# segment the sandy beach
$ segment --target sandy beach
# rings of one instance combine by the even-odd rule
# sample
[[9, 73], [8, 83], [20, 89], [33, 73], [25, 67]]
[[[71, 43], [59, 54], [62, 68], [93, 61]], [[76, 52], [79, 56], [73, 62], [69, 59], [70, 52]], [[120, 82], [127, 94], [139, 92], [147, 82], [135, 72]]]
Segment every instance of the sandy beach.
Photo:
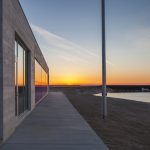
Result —
[[109, 147], [110, 150], [150, 150], [150, 103], [132, 101], [128, 100], [112, 98], [108, 98], [108, 115], [107, 120], [104, 121], [102, 118], [102, 112], [101, 114], [102, 108], [101, 110], [102, 97], [98, 97], [94, 96], [91, 94], [85, 94], [79, 93], [75, 91], [64, 91], [65, 94], [74, 106], [90, 125], [95, 131], [103, 140], [105, 144]]

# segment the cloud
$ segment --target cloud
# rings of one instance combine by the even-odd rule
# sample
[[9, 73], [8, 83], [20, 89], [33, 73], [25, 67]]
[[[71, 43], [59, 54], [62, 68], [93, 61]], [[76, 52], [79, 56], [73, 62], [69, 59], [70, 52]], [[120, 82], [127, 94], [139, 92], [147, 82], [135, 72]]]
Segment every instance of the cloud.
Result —
[[77, 58], [73, 58], [75, 59], [71, 58], [74, 56], [66, 55], [61, 55], [58, 57], [68, 62], [70, 62], [74, 64], [78, 63], [78, 61], [83, 62], [81, 63], [86, 63], [87, 64], [89, 62], [83, 59]]
[[[31, 27], [33, 31], [41, 37], [41, 39], [45, 41], [43, 45], [42, 43], [42, 48], [44, 48], [46, 50], [50, 50], [50, 49], [56, 54], [57, 52], [57, 56], [62, 59], [68, 62], [75, 63], [77, 63], [77, 61], [88, 64], [89, 63], [91, 63], [91, 61], [95, 61], [100, 62], [101, 57], [100, 55], [95, 53], [91, 50], [89, 50], [73, 42], [55, 34], [44, 29], [36, 25], [32, 24], [31, 23]], [[115, 65], [111, 62], [108, 60], [107, 59], [106, 63], [111, 66], [114, 67]], [[53, 47], [55, 48], [52, 48]]]
[[113, 63], [107, 59], [106, 62], [107, 64], [113, 67], [115, 67], [115, 64]]
[[53, 46], [57, 48], [62, 49], [66, 51], [69, 51], [76, 50], [73, 52], [79, 55], [88, 55], [92, 57], [99, 57], [98, 55], [93, 52], [85, 48], [84, 48], [77, 44], [62, 37], [48, 31], [47, 30], [40, 27], [36, 25], [31, 24], [31, 26], [34, 32], [36, 32], [38, 34], [46, 41], [52, 46]]

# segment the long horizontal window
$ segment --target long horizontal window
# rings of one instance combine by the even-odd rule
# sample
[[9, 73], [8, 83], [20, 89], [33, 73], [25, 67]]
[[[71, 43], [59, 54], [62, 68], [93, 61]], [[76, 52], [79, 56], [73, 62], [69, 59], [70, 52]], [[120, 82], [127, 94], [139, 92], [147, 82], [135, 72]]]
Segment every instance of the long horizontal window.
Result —
[[35, 101], [36, 103], [43, 97], [47, 94], [48, 90], [48, 75], [38, 62], [35, 60]]

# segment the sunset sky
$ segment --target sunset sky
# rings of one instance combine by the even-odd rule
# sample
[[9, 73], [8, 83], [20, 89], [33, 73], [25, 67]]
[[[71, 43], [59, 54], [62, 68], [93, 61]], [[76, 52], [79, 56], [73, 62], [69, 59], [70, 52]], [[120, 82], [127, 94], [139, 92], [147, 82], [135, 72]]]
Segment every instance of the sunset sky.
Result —
[[[33, 31], [50, 69], [50, 84], [57, 85], [97, 85], [101, 84], [101, 76], [102, 72], [101, 67], [101, 13], [100, 0], [20, 0], [22, 6]], [[106, 40], [107, 62], [107, 84], [150, 84], [150, 0], [106, 0]]]

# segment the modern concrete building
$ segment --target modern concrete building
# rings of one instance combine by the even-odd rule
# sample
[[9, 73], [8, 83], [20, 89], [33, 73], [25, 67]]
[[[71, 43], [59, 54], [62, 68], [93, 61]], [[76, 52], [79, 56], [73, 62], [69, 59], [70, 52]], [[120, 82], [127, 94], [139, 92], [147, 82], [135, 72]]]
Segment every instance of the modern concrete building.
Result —
[[12, 134], [15, 129], [21, 122], [36, 106], [48, 92], [49, 69], [34, 36], [31, 29], [18, 0], [0, 0], [0, 140], [5, 140]]

